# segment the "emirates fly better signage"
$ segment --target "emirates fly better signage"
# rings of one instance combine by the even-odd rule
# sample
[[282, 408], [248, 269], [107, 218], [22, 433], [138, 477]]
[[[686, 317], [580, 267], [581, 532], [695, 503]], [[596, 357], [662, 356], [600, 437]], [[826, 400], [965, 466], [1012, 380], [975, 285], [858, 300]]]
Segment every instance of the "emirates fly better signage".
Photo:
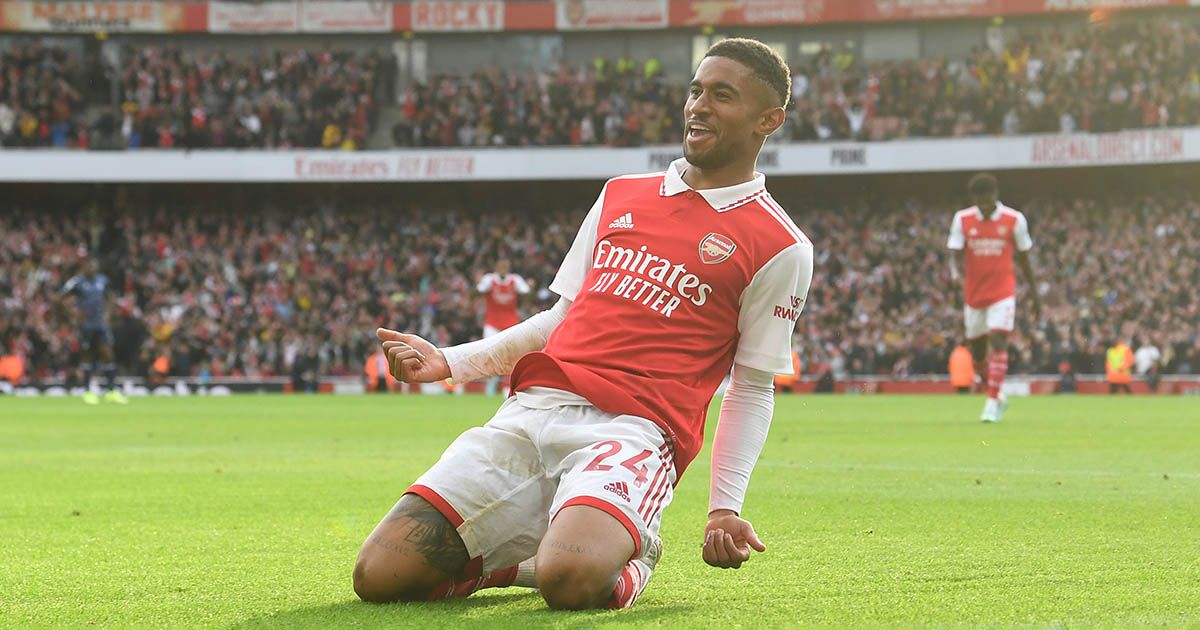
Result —
[[[163, 150], [136, 150], [116, 153], [52, 150], [0, 150], [0, 181], [25, 182], [358, 182], [600, 180], [627, 173], [660, 171], [681, 153], [679, 145], [635, 148], [584, 147], [504, 148], [461, 148], [352, 152], [335, 151]], [[989, 170], [1200, 162], [1200, 127], [1179, 129], [1136, 130], [1116, 133], [909, 140], [867, 143], [769, 143], [760, 156], [758, 169], [770, 176]], [[722, 244], [714, 240], [714, 253]]]

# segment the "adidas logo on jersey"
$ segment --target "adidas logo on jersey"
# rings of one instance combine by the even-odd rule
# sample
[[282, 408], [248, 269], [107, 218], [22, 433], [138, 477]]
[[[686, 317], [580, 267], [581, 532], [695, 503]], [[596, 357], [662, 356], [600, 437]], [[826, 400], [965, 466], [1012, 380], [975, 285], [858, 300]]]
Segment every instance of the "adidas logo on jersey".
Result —
[[626, 229], [630, 229], [634, 227], [631, 213], [625, 213], [625, 214], [617, 218], [609, 224], [608, 228]]
[[622, 481], [618, 481], [610, 483], [603, 486], [604, 489], [615, 494], [628, 502], [630, 499], [628, 491], [628, 485]]

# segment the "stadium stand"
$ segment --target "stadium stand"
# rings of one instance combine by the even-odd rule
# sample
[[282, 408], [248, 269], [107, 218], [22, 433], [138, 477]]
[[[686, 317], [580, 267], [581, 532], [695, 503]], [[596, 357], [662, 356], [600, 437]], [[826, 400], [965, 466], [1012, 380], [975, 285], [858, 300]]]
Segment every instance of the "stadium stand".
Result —
[[[163, 148], [322, 148], [351, 150], [364, 148], [378, 117], [381, 92], [394, 75], [383, 54], [324, 49], [274, 50], [266, 54], [238, 56], [227, 52], [190, 51], [160, 46], [125, 47], [121, 55], [123, 65], [103, 67], [97, 55], [83, 57], [63, 47], [31, 43], [0, 53], [0, 146], [112, 149]], [[91, 90], [82, 80], [86, 68], [94, 84], [110, 84]]]
[[[98, 147], [88, 134], [104, 136], [100, 148], [155, 147], [365, 148], [383, 107], [397, 110], [391, 133], [394, 146], [643, 145], [678, 142], [683, 81], [665, 81], [659, 60], [603, 59], [536, 72], [491, 69], [460, 75], [442, 74], [396, 89], [397, 63], [391, 52], [273, 48], [252, 55], [129, 44], [119, 54], [119, 65], [104, 68], [99, 58], [76, 55], [62, 48], [31, 43], [0, 54], [0, 146]], [[795, 64], [789, 122], [778, 137], [787, 141], [856, 140], [1087, 131], [1200, 125], [1200, 27], [1192, 22], [1159, 17], [1091, 29], [1085, 24], [1031, 27], [1006, 43], [979, 47], [963, 58], [928, 57], [910, 61], [863, 61], [852, 51], [827, 46]], [[85, 67], [119, 85], [117, 90], [86, 89], [79, 81]]]
[[[126, 205], [117, 194], [111, 211], [85, 213], [56, 211], [51, 201], [0, 214], [0, 340], [25, 355], [30, 379], [67, 375], [77, 352], [72, 300], [58, 293], [86, 253], [96, 253], [118, 288], [111, 325], [123, 374], [145, 376], [160, 356], [172, 375], [287, 375], [299, 357], [318, 361], [322, 375], [355, 375], [375, 345], [370, 333], [379, 325], [418, 331], [440, 345], [478, 337], [480, 300], [473, 282], [501, 254], [513, 260], [515, 270], [535, 282], [535, 295], [524, 306], [527, 314], [551, 303], [547, 287], [582, 218], [583, 210], [549, 212], [525, 208], [480, 212], [402, 204], [360, 203], [336, 199], [270, 206], [186, 202], [162, 192], [153, 201]], [[1011, 351], [1013, 373], [1055, 374], [1064, 362], [1077, 373], [1103, 374], [1106, 345], [1119, 336], [1161, 348], [1165, 375], [1200, 372], [1200, 340], [1194, 325], [1200, 300], [1200, 200], [1183, 192], [1118, 198], [1097, 195], [1064, 202], [1046, 198], [1023, 205], [1037, 243], [1046, 326], [1032, 330], [1023, 317]], [[829, 370], [838, 379], [849, 375], [943, 373], [961, 327], [960, 291], [948, 278], [944, 246], [953, 202], [908, 199], [882, 203], [858, 199], [836, 208], [815, 206], [794, 210], [794, 218], [820, 246], [812, 292], [795, 340], [808, 374]]]

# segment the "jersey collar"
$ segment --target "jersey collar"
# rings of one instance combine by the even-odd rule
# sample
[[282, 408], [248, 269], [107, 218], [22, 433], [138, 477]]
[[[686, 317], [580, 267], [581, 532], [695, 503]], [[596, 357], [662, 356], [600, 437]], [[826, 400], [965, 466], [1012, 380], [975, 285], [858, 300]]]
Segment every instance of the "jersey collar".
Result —
[[[737, 185], [714, 189], [696, 190], [715, 211], [723, 213], [746, 204], [766, 194], [765, 185], [765, 175], [756, 171], [752, 180]], [[672, 162], [666, 171], [660, 190], [660, 196], [667, 197], [694, 190], [681, 178], [683, 173], [689, 165], [683, 157]]]
[[[996, 203], [996, 208], [992, 215], [998, 218], [1002, 212], [1003, 209], [1008, 208], [998, 199]], [[976, 205], [972, 206], [978, 219], [981, 220], [990, 220], [983, 213], [981, 209]]]

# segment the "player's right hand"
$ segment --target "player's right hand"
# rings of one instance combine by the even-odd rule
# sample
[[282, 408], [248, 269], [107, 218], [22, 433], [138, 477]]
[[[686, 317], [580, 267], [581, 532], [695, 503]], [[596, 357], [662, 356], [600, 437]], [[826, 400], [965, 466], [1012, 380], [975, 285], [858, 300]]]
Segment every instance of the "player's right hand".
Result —
[[427, 383], [441, 381], [451, 377], [451, 371], [443, 353], [429, 342], [419, 337], [383, 328], [378, 328], [376, 334], [388, 359], [389, 371], [398, 381], [412, 383]]
[[738, 569], [744, 563], [750, 560], [752, 549], [758, 552], [765, 552], [766, 548], [755, 532], [751, 523], [729, 510], [716, 510], [710, 516], [706, 528], [705, 540], [702, 545], [702, 556], [704, 561], [712, 567]]

